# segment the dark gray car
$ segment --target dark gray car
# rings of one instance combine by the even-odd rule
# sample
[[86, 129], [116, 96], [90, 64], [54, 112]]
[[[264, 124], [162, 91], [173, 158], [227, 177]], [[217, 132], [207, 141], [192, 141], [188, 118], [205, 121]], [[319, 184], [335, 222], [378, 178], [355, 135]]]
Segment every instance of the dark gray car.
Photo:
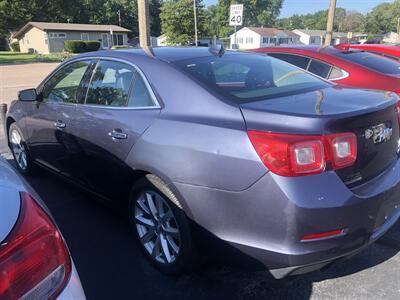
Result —
[[225, 256], [238, 255], [245, 264], [266, 267], [276, 278], [312, 271], [355, 253], [384, 234], [399, 218], [400, 164], [398, 160], [399, 146], [398, 98], [394, 94], [340, 88], [279, 60], [250, 53], [223, 52], [216, 48], [156, 48], [148, 55], [140, 49], [96, 52], [77, 56], [61, 65], [34, 90], [22, 91], [8, 113], [7, 123], [9, 143], [21, 172], [29, 174], [39, 165], [59, 174], [98, 196], [110, 205], [126, 212], [147, 258], [159, 269], [167, 273], [179, 273], [192, 267], [198, 253], [210, 252], [208, 243], [202, 238], [211, 238], [223, 246]]

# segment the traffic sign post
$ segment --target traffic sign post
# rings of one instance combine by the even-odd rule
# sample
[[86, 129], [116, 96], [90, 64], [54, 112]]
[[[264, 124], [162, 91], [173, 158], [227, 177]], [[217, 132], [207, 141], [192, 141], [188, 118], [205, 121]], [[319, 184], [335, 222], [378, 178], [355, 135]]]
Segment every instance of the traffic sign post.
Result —
[[234, 4], [230, 6], [230, 11], [229, 24], [230, 26], [234, 26], [234, 40], [233, 47], [234, 49], [238, 49], [237, 40], [236, 36], [237, 26], [242, 26], [243, 22], [243, 4]]

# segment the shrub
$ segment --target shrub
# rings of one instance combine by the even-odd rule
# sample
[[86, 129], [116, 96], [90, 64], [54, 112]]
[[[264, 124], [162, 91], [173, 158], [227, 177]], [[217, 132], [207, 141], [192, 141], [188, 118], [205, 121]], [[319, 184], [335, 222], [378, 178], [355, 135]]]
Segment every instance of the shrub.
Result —
[[64, 41], [65, 50], [71, 53], [82, 53], [86, 51], [86, 44], [84, 41], [76, 40], [68, 40]]
[[11, 50], [14, 52], [20, 52], [20, 47], [19, 42], [12, 42], [10, 45]]
[[85, 42], [86, 46], [86, 52], [96, 51], [99, 50], [100, 46], [100, 42], [98, 41], [87, 41]]
[[112, 49], [121, 49], [132, 48], [128, 45], [116, 45], [112, 46]]

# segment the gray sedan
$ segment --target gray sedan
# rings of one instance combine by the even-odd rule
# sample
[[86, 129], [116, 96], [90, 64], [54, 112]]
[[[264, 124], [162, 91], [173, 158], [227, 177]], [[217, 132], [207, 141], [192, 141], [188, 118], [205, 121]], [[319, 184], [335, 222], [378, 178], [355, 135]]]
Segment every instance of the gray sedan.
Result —
[[141, 249], [152, 264], [165, 273], [176, 274], [190, 270], [198, 261], [199, 254], [219, 252], [246, 266], [268, 269], [276, 278], [313, 271], [354, 254], [381, 237], [400, 217], [400, 183], [398, 98], [395, 94], [342, 88], [277, 59], [250, 53], [229, 52], [214, 46], [210, 48], [156, 48], [151, 52], [135, 49], [89, 53], [77, 56], [65, 62], [35, 89], [20, 91], [19, 100], [13, 103], [7, 117], [8, 140], [19, 170], [25, 174], [31, 174], [40, 166], [78, 185], [127, 215]]
[[85, 296], [77, 273], [63, 238], [44, 204], [31, 188], [17, 175], [13, 169], [4, 159], [0, 158], [0, 271], [0, 300], [23, 299], [40, 300], [44, 299], [75, 300], [84, 300]]

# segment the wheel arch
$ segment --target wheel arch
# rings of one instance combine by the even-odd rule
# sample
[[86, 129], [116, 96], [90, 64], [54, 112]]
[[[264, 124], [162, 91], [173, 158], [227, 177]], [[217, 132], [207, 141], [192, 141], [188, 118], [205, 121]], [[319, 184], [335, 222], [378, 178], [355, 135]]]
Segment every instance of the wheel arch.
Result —
[[6, 130], [5, 134], [7, 138], [7, 144], [9, 144], [9, 130], [12, 124], [15, 123], [16, 123], [16, 121], [12, 116], [8, 116], [6, 120]]

